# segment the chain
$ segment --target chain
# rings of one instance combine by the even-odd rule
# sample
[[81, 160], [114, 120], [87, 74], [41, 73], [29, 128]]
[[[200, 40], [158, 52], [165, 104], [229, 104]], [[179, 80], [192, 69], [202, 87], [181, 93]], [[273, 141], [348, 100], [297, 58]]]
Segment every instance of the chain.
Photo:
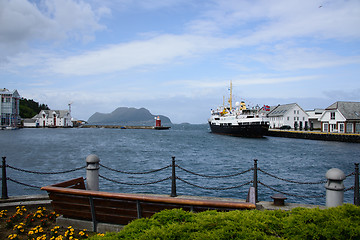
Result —
[[355, 186], [352, 186], [352, 187], [345, 189], [344, 192], [351, 190], [354, 190]]
[[217, 176], [213, 176], [201, 174], [193, 172], [182, 167], [178, 165], [175, 166], [182, 170], [191, 174], [203, 177], [212, 178], [224, 178], [237, 176], [248, 172], [252, 170], [252, 168], [249, 169], [242, 172], [230, 175]]
[[259, 168], [257, 169], [267, 175], [280, 180], [292, 183], [301, 184], [323, 184], [327, 182], [325, 179], [325, 181], [313, 182], [300, 182], [286, 179], [278, 177], [263, 170]]
[[22, 183], [13, 179], [10, 178], [6, 178], [6, 179], [18, 184], [30, 187], [35, 188], [36, 188], [40, 189], [41, 187], [28, 184]]
[[347, 175], [346, 176], [345, 178], [349, 177], [356, 174], [354, 173], [356, 172], [353, 172]]
[[260, 181], [257, 182], [264, 186], [274, 191], [281, 193], [285, 195], [293, 196], [294, 197], [309, 198], [322, 198], [326, 196], [326, 195], [309, 196], [300, 195], [292, 194], [281, 191], [278, 190], [270, 186], [265, 184]]
[[227, 190], [237, 188], [243, 187], [244, 186], [250, 184], [250, 181], [240, 185], [229, 187], [224, 188], [214, 187], [205, 187], [194, 184], [187, 181], [181, 178], [177, 177], [176, 178], [185, 183], [192, 186], [208, 190]]
[[161, 182], [171, 179], [171, 177], [168, 177], [157, 181], [144, 183], [128, 183], [122, 182], [107, 178], [101, 175], [98, 176], [104, 179], [115, 183], [129, 185], [137, 185], [135, 186], [146, 185], [155, 184]]
[[87, 166], [84, 166], [70, 170], [55, 172], [40, 172], [27, 170], [18, 168], [8, 165], [5, 165], [8, 167], [15, 170], [28, 173], [39, 174], [60, 174], [67, 173], [79, 170], [84, 168]]
[[125, 174], [147, 174], [157, 172], [165, 169], [170, 167], [171, 165], [166, 166], [162, 168], [158, 169], [145, 172], [130, 172], [118, 170], [111, 168], [101, 164], [99, 164], [100, 166], [112, 171]]

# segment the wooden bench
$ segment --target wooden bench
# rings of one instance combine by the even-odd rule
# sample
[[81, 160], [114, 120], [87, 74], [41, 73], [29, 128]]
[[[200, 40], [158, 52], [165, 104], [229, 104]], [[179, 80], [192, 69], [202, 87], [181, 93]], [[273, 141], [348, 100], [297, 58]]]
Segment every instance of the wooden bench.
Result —
[[92, 221], [94, 231], [96, 231], [98, 222], [105, 223], [119, 224], [123, 225], [128, 223], [133, 220], [144, 217], [149, 217], [158, 212], [165, 209], [181, 208], [188, 211], [199, 212], [214, 209], [220, 211], [240, 210], [249, 209], [256, 209], [256, 204], [245, 202], [205, 200], [178, 198], [163, 196], [159, 196], [140, 194], [112, 193], [108, 192], [86, 190], [85, 187], [84, 179], [81, 177], [60, 183], [40, 188], [47, 191], [53, 208], [56, 213], [62, 215], [67, 218]]

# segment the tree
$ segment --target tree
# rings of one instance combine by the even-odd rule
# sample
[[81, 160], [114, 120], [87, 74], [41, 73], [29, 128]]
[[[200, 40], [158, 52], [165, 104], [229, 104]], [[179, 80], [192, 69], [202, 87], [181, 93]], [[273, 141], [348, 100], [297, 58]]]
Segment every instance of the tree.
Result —
[[42, 110], [50, 110], [47, 104], [40, 104], [31, 99], [22, 98], [21, 100], [20, 98], [20, 104], [19, 109], [20, 107], [20, 114], [21, 118], [32, 118]]

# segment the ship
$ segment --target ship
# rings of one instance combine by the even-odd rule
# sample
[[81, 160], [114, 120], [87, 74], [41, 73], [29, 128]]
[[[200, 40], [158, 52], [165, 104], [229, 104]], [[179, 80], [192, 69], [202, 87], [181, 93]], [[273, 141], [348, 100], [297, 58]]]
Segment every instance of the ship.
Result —
[[261, 109], [259, 106], [251, 107], [247, 107], [245, 101], [236, 102], [234, 109], [232, 103], [232, 82], [230, 82], [230, 96], [228, 102], [230, 106], [225, 106], [225, 102], [222, 106], [211, 110], [211, 116], [208, 121], [212, 133], [218, 134], [229, 135], [238, 137], [242, 137], [261, 138], [265, 136], [268, 131], [269, 127], [269, 120], [266, 116], [266, 112], [270, 110], [269, 106], [265, 105]]

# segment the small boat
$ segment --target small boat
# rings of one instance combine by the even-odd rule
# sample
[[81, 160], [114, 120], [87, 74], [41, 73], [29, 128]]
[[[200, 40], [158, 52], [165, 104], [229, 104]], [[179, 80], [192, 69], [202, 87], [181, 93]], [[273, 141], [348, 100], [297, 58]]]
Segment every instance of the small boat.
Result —
[[261, 108], [259, 107], [247, 108], [245, 103], [243, 100], [240, 104], [238, 101], [233, 109], [232, 105], [232, 84], [230, 81], [230, 91], [229, 106], [224, 105], [214, 110], [211, 110], [211, 116], [208, 121], [212, 133], [228, 135], [242, 137], [249, 137], [260, 138], [264, 136], [268, 132], [269, 126], [269, 120], [266, 116], [267, 109]]

